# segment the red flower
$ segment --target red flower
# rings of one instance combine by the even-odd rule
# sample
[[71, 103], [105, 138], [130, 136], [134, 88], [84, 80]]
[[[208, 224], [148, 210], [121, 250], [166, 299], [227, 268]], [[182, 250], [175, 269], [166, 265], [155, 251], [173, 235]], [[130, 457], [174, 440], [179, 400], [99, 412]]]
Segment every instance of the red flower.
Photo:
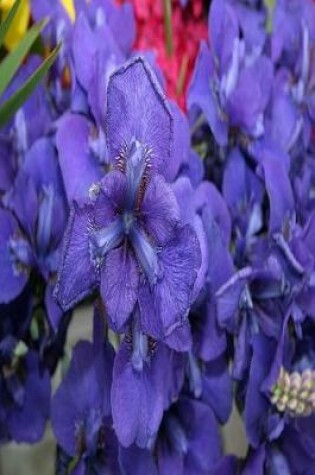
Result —
[[[171, 53], [167, 51], [166, 44], [166, 30], [164, 22], [164, 9], [163, 0], [130, 0], [134, 7], [137, 24], [137, 34], [135, 48], [142, 51], [151, 50], [156, 54], [157, 62], [163, 71], [166, 79], [167, 94], [172, 98], [184, 109], [187, 87], [189, 83], [200, 41], [207, 38], [207, 25], [205, 20], [206, 16], [203, 9], [203, 0], [190, 0], [187, 7], [184, 10], [180, 5], [179, 0], [172, 0], [172, 12], [171, 19], [173, 47]], [[126, 0], [118, 0], [120, 4]]]

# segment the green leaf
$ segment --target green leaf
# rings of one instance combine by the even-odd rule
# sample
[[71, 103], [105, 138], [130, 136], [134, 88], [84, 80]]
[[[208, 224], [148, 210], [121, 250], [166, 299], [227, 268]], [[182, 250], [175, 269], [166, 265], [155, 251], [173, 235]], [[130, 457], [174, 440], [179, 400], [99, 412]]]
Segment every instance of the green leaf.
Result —
[[0, 96], [1, 96], [10, 82], [16, 72], [35, 41], [44, 27], [47, 23], [47, 19], [45, 19], [40, 22], [32, 27], [25, 35], [22, 40], [16, 48], [9, 54], [5, 58], [2, 62], [0, 66]]
[[13, 21], [21, 2], [21, 0], [16, 0], [16, 1], [3, 21], [0, 26], [0, 48], [3, 44], [3, 42], [8, 31]]
[[54, 62], [60, 50], [61, 44], [59, 44], [50, 54], [30, 77], [17, 92], [16, 92], [5, 102], [0, 106], [0, 127], [2, 127], [15, 113], [23, 104], [26, 100], [32, 93], [38, 84], [43, 78], [48, 71], [51, 66]]

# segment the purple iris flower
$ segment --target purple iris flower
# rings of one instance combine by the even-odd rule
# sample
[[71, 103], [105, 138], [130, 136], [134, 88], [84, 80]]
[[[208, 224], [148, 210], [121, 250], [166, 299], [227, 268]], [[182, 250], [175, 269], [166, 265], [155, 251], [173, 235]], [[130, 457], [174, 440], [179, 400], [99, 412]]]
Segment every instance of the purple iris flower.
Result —
[[134, 314], [132, 326], [127, 332], [115, 358], [113, 373], [112, 400], [112, 409], [115, 432], [122, 446], [128, 447], [134, 442], [141, 448], [150, 448], [157, 434], [162, 418], [164, 408], [169, 406], [172, 400], [178, 396], [183, 381], [184, 371], [183, 358], [170, 349], [164, 344], [156, 341], [142, 333], [139, 327], [139, 316]]
[[[74, 202], [69, 220], [56, 290], [56, 296], [63, 309], [69, 308], [88, 295], [99, 285], [105, 305], [109, 323], [114, 330], [122, 332], [138, 300], [140, 310], [141, 330], [155, 339], [162, 339], [168, 336], [185, 321], [191, 302], [192, 293], [200, 263], [200, 248], [197, 236], [190, 225], [181, 223], [178, 204], [175, 195], [163, 175], [167, 161], [171, 159], [173, 124], [172, 116], [159, 85], [150, 69], [142, 58], [136, 58], [111, 75], [108, 87], [107, 116], [107, 141], [113, 169], [98, 183], [91, 187], [89, 200]], [[74, 267], [73, 262], [80, 263]]]
[[77, 92], [77, 88], [71, 54], [71, 47], [73, 31], [72, 22], [67, 12], [62, 4], [61, 0], [56, 0], [55, 2], [36, 0], [31, 0], [31, 10], [33, 19], [38, 22], [44, 18], [49, 18], [50, 20], [43, 32], [43, 38], [45, 46], [50, 50], [61, 42], [61, 49], [56, 61], [49, 72], [49, 80], [48, 89], [50, 97], [51, 112], [56, 119], [64, 111], [68, 109], [71, 103], [72, 96]]
[[85, 0], [76, 0], [75, 4], [77, 13], [83, 12], [91, 25], [95, 29], [105, 30], [108, 26], [111, 31], [114, 39], [122, 53], [127, 56], [130, 54], [135, 38], [135, 23], [132, 5], [128, 3], [121, 5], [117, 5], [113, 0], [94, 0], [88, 5]]
[[[200, 398], [210, 406], [219, 420], [226, 421], [231, 410], [232, 396], [231, 378], [228, 372], [225, 351], [227, 346], [225, 332], [219, 328], [215, 304], [215, 291], [233, 274], [233, 265], [229, 250], [231, 227], [230, 217], [226, 206], [221, 196], [214, 186], [204, 182], [200, 184], [194, 195], [184, 192], [181, 201], [185, 206], [186, 214], [189, 208], [194, 208], [198, 218], [203, 223], [202, 227], [204, 240], [200, 239], [200, 243], [204, 242], [200, 249], [204, 250], [203, 263], [203, 270], [205, 274], [202, 279], [203, 284], [199, 290], [198, 297], [190, 312], [189, 317], [193, 340], [193, 345], [186, 358], [186, 376], [190, 393], [196, 398]], [[220, 397], [217, 397], [219, 387], [221, 388]]]
[[247, 384], [244, 415], [248, 438], [255, 450], [251, 451], [244, 469], [244, 474], [255, 473], [263, 473], [264, 468], [271, 473], [311, 473], [314, 462], [314, 416], [312, 412], [312, 405], [314, 386], [313, 374], [314, 356], [313, 333], [313, 323], [307, 322], [303, 327], [303, 337], [288, 331], [290, 323], [290, 309], [289, 309], [279, 341], [259, 335], [256, 336], [253, 345], [253, 356]]
[[253, 45], [247, 50], [246, 38], [241, 40], [240, 31], [240, 25], [236, 10], [229, 1], [213, 1], [209, 16], [209, 38], [210, 48], [204, 41], [201, 45], [190, 89], [188, 100], [189, 109], [196, 107], [204, 113], [215, 139], [220, 146], [226, 146], [228, 142], [229, 128], [236, 128], [246, 135], [256, 139], [264, 134], [264, 115], [270, 96], [273, 73], [272, 63], [267, 56], [258, 54]]
[[0, 438], [0, 442], [12, 441], [33, 443], [41, 439], [44, 433], [45, 425], [49, 415], [50, 393], [50, 383], [48, 371], [43, 366], [37, 353], [29, 347], [27, 337], [31, 319], [31, 301], [30, 288], [28, 287], [17, 299], [5, 304], [0, 304]]
[[52, 324], [56, 327], [61, 314], [52, 298], [52, 291], [58, 260], [59, 247], [63, 234], [66, 222], [67, 210], [63, 187], [57, 161], [56, 151], [49, 138], [43, 138], [36, 141], [28, 151], [23, 164], [20, 168], [15, 180], [14, 185], [4, 199], [5, 204], [11, 210], [1, 209], [1, 252], [3, 265], [0, 272], [5, 284], [0, 291], [2, 302], [7, 302], [14, 298], [21, 292], [27, 281], [31, 272], [34, 268], [47, 284], [45, 299]]
[[93, 470], [97, 473], [116, 473], [117, 441], [112, 429], [110, 391], [111, 387], [114, 352], [110, 344], [103, 341], [104, 328], [100, 319], [100, 314], [96, 310], [94, 318], [95, 327], [93, 343], [86, 341], [80, 341], [74, 349], [70, 366], [52, 401], [51, 416], [53, 430], [59, 445], [71, 458], [73, 467], [80, 473], [87, 473]]
[[[35, 141], [49, 130], [51, 123], [51, 118], [48, 104], [43, 85], [39, 85], [31, 96], [8, 123], [2, 129], [0, 135], [0, 202], [3, 194], [10, 190], [14, 182], [17, 172], [24, 162], [26, 153]], [[34, 56], [30, 56], [26, 62], [13, 79], [1, 100], [7, 100], [12, 94], [16, 92], [40, 64], [40, 59]]]
[[182, 395], [170, 408], [164, 415], [160, 428], [151, 450], [140, 449], [135, 446], [120, 449], [120, 462], [123, 475], [149, 473], [153, 475], [158, 473], [162, 475], [171, 473], [186, 474], [204, 474], [235, 473], [227, 471], [227, 467], [235, 469], [235, 464], [231, 461], [224, 461], [221, 457], [221, 443], [215, 419], [211, 410], [208, 406], [201, 402]]
[[314, 462], [314, 457], [307, 450], [307, 443], [300, 437], [298, 432], [293, 427], [288, 427], [283, 432], [278, 440], [271, 443], [262, 443], [257, 449], [249, 451], [241, 471], [242, 475], [250, 475], [253, 473], [262, 474], [267, 472], [273, 475], [284, 474], [289, 475], [293, 473], [300, 475], [304, 474], [311, 475], [313, 470]]
[[220, 439], [215, 418], [210, 408], [202, 402], [191, 399], [185, 396], [181, 396], [177, 402], [165, 413], [156, 443], [156, 449], [158, 468], [161, 475], [172, 473], [185, 474], [205, 474], [211, 473], [221, 458], [221, 446]]

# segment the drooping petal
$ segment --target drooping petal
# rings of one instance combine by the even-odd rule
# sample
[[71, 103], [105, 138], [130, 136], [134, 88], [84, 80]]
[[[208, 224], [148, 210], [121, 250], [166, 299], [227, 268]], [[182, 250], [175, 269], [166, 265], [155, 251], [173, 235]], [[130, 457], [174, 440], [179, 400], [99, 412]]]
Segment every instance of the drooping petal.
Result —
[[92, 205], [85, 203], [80, 205], [74, 201], [71, 211], [67, 227], [64, 238], [64, 243], [58, 273], [58, 278], [54, 293], [62, 309], [65, 311], [90, 294], [96, 286], [98, 281], [98, 273], [90, 255], [89, 232], [91, 216], [93, 210]]
[[112, 406], [114, 427], [119, 441], [124, 447], [128, 447], [135, 441], [139, 447], [144, 448], [148, 446], [157, 432], [162, 418], [164, 398], [163, 389], [163, 366], [165, 362], [161, 360], [161, 356], [158, 348], [156, 353], [148, 366], [145, 362], [142, 370], [138, 370], [134, 369], [131, 359], [131, 353], [127, 343], [124, 341], [121, 346], [115, 359], [113, 377], [112, 394], [111, 398], [112, 402]]
[[183, 323], [187, 315], [191, 301], [191, 294], [200, 264], [200, 248], [196, 235], [190, 226], [188, 225], [178, 229], [175, 236], [160, 252], [158, 256], [159, 271], [156, 285], [150, 286], [146, 279], [141, 281], [139, 291], [139, 301], [141, 317], [141, 322], [144, 332], [155, 338], [160, 339], [171, 334], [173, 330]]
[[167, 184], [162, 176], [157, 175], [152, 178], [146, 190], [141, 209], [141, 215], [145, 228], [152, 237], [160, 245], [162, 245], [170, 239], [177, 223], [179, 219], [179, 207], [175, 196], [170, 186]]
[[102, 268], [101, 275], [101, 292], [105, 305], [111, 328], [116, 331], [121, 331], [126, 323], [133, 309], [137, 299], [138, 292], [139, 273], [137, 263], [132, 253], [124, 243], [116, 249], [111, 250], [105, 258], [105, 264]]
[[107, 137], [111, 158], [117, 157], [125, 144], [130, 145], [136, 140], [150, 149], [150, 164], [154, 169], [163, 173], [163, 166], [170, 158], [172, 134], [172, 117], [159, 84], [152, 71], [144, 59], [137, 57], [114, 72], [110, 78], [108, 86], [107, 105]]

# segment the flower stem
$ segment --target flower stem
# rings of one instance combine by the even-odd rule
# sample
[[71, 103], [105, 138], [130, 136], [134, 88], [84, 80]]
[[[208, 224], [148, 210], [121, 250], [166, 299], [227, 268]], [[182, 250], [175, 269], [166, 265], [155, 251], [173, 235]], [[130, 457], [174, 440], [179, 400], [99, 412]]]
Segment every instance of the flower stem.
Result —
[[172, 24], [172, 11], [171, 0], [163, 0], [164, 6], [164, 19], [165, 33], [166, 49], [168, 56], [172, 56], [173, 52], [173, 45]]
[[183, 94], [185, 82], [187, 74], [188, 68], [189, 58], [187, 54], [183, 57], [181, 64], [178, 79], [176, 88], [177, 96], [179, 97]]

